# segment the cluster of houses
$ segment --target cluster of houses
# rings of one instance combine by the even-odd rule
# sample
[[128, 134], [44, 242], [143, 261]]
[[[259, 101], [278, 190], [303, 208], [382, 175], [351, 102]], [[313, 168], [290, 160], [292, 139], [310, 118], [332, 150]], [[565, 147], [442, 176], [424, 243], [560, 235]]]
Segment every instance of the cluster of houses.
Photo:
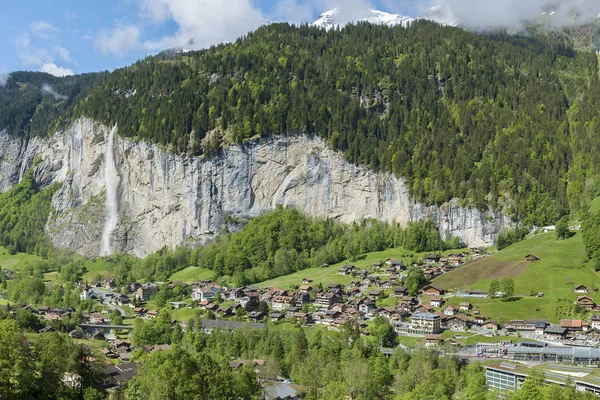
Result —
[[[422, 287], [423, 298], [428, 297], [429, 301], [425, 303], [420, 302], [418, 297], [411, 297], [403, 284], [403, 272], [406, 268], [400, 260], [389, 259], [382, 263], [377, 263], [363, 270], [351, 265], [344, 266], [336, 271], [340, 275], [351, 275], [356, 279], [344, 286], [334, 283], [325, 286], [314, 286], [310, 278], [303, 279], [302, 284], [293, 290], [272, 287], [264, 289], [252, 286], [237, 288], [225, 288], [211, 281], [196, 282], [192, 287], [191, 302], [197, 302], [199, 308], [215, 313], [216, 318], [225, 318], [236, 315], [241, 307], [246, 310], [250, 322], [268, 321], [276, 323], [286, 319], [309, 325], [324, 325], [335, 330], [350, 321], [356, 322], [363, 327], [367, 325], [367, 321], [381, 315], [393, 323], [398, 334], [416, 335], [439, 334], [442, 330], [457, 327], [464, 329], [473, 325], [496, 330], [498, 325], [481, 317], [476, 317], [472, 320], [456, 314], [460, 311], [469, 311], [472, 307], [470, 303], [462, 303], [459, 307], [449, 306], [438, 311], [444, 304], [444, 291], [432, 284]], [[427, 278], [432, 278], [450, 269], [462, 265], [469, 254], [451, 254], [443, 258], [435, 254], [427, 255], [422, 267]], [[389, 296], [397, 298], [394, 306], [378, 306], [378, 301]]]

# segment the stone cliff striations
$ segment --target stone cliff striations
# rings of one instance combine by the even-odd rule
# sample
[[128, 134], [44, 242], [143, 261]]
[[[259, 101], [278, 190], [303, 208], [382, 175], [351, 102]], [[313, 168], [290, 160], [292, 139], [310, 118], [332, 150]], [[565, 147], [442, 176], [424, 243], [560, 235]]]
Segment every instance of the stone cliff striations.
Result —
[[144, 256], [166, 246], [201, 243], [215, 236], [226, 226], [258, 216], [280, 205], [297, 207], [310, 215], [337, 219], [346, 222], [369, 218], [405, 223], [424, 218], [434, 218], [443, 236], [460, 236], [470, 247], [494, 244], [498, 231], [511, 222], [501, 213], [481, 212], [472, 208], [462, 208], [457, 200], [440, 206], [425, 206], [411, 201], [405, 181], [387, 173], [378, 173], [347, 163], [340, 154], [331, 150], [322, 139], [303, 136], [281, 137], [256, 141], [244, 146], [231, 146], [218, 156], [202, 159], [170, 155], [153, 144], [135, 142], [119, 137], [110, 128], [87, 119], [80, 119], [70, 128], [47, 139], [33, 138], [27, 142], [0, 132], [0, 190], [6, 191], [16, 184], [38, 157], [34, 172], [35, 179], [42, 187], [57, 181], [63, 185], [53, 198], [54, 214], [48, 219], [47, 230], [56, 246], [73, 249], [90, 257], [117, 251]]

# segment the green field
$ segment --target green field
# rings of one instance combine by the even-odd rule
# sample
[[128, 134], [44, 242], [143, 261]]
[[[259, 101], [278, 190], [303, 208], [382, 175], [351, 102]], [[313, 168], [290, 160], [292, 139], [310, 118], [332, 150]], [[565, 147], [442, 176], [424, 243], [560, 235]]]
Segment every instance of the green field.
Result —
[[38, 256], [25, 253], [19, 253], [12, 255], [9, 252], [5, 247], [0, 247], [0, 268], [4, 269], [15, 270], [19, 270], [26, 266], [29, 263], [34, 263], [42, 259]]
[[[346, 284], [357, 278], [350, 276], [341, 276], [337, 274], [338, 269], [344, 265], [354, 265], [360, 268], [364, 268], [375, 263], [380, 263], [390, 258], [402, 260], [405, 265], [409, 265], [412, 261], [421, 259], [427, 254], [432, 252], [417, 253], [401, 248], [396, 248], [378, 252], [367, 253], [355, 261], [346, 260], [337, 264], [324, 268], [319, 267], [307, 269], [260, 283], [258, 287], [278, 287], [284, 289], [288, 288], [292, 285], [302, 285], [302, 278], [309, 278], [313, 280], [312, 286], [320, 283], [326, 285], [331, 283]], [[460, 249], [441, 252], [442, 255], [464, 251], [466, 249]]]
[[208, 269], [196, 267], [188, 267], [170, 276], [169, 281], [180, 281], [188, 283], [192, 283], [197, 281], [206, 280], [211, 280], [214, 276], [214, 272]]
[[[533, 237], [513, 245], [484, 260], [480, 260], [434, 279], [435, 284], [446, 289], [470, 289], [488, 291], [491, 279], [513, 275], [515, 284], [515, 301], [505, 302], [499, 299], [468, 299], [473, 304], [478, 306], [482, 314], [501, 323], [512, 319], [533, 318], [547, 318], [554, 323], [563, 318], [582, 316], [573, 314], [573, 303], [578, 295], [572, 291], [577, 284], [584, 284], [589, 288], [597, 288], [600, 284], [600, 277], [586, 261], [585, 251], [580, 232], [567, 240], [557, 241], [553, 232]], [[522, 265], [526, 255], [531, 253], [536, 254], [541, 260]], [[448, 302], [455, 305], [467, 299], [451, 298]], [[533, 297], [529, 294], [544, 292], [544, 297]], [[514, 268], [518, 265], [518, 271]]]

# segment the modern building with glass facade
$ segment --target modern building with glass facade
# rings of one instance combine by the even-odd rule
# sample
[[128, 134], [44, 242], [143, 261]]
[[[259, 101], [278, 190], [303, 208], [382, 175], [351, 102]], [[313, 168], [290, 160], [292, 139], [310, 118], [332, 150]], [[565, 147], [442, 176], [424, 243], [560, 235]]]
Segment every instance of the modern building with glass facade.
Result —
[[[513, 391], [519, 389], [527, 377], [527, 373], [528, 367], [508, 362], [501, 363], [485, 366], [488, 389], [492, 391], [497, 390], [501, 393], [508, 391]], [[574, 384], [577, 390], [583, 392], [589, 392], [600, 396], [600, 382], [597, 384], [580, 380], [570, 380]], [[549, 384], [557, 384], [563, 386], [568, 382], [566, 377], [551, 371], [544, 371], [546, 375], [545, 382]]]

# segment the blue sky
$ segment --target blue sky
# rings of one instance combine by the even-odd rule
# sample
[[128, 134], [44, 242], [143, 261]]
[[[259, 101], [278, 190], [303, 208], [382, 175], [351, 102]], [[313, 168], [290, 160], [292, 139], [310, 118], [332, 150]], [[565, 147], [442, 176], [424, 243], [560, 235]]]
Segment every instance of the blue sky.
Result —
[[266, 20], [301, 22], [313, 21], [320, 13], [338, 5], [343, 7], [364, 8], [371, 7], [390, 12], [415, 15], [433, 0], [210, 0], [21, 0], [0, 2], [0, 35], [4, 40], [0, 41], [0, 75], [17, 70], [41, 70], [59, 75], [115, 69], [132, 63], [148, 54], [152, 54], [169, 47], [180, 47], [194, 49], [202, 48], [219, 42], [231, 40], [261, 25]]

